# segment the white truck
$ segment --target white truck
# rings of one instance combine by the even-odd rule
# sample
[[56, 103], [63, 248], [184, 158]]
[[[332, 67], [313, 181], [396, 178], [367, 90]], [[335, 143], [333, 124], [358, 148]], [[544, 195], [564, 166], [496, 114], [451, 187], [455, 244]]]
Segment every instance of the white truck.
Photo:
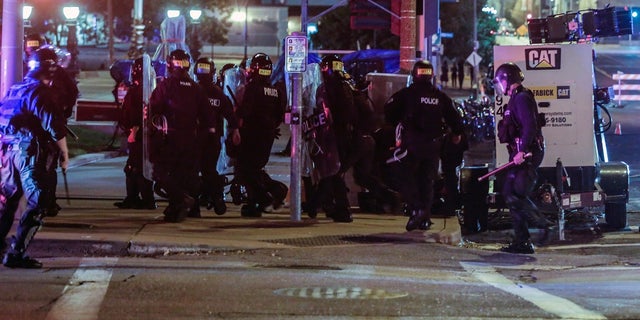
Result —
[[[594, 52], [593, 45], [585, 43], [575, 44], [542, 44], [494, 47], [494, 68], [511, 61], [519, 66], [524, 75], [523, 85], [533, 91], [540, 111], [545, 114], [546, 124], [542, 129], [546, 144], [544, 161], [538, 171], [538, 187], [534, 199], [541, 209], [557, 213], [560, 240], [564, 240], [566, 215], [581, 214], [596, 218], [604, 212], [606, 229], [627, 229], [626, 206], [628, 201], [629, 169], [625, 162], [609, 161], [603, 132], [610, 126], [610, 117], [598, 100], [602, 98], [603, 89], [596, 88], [593, 63]], [[460, 185], [463, 200], [460, 221], [463, 233], [479, 232], [487, 229], [487, 216], [489, 208], [496, 208], [499, 212], [504, 206], [500, 198], [501, 174], [497, 175], [479, 182], [477, 178], [488, 173], [493, 165], [497, 168], [509, 161], [505, 145], [496, 140], [495, 164], [475, 165], [462, 167], [460, 171]], [[496, 96], [494, 112], [496, 124], [501, 118], [509, 97]], [[581, 226], [600, 231], [602, 225], [592, 218], [591, 221], [580, 221]]]

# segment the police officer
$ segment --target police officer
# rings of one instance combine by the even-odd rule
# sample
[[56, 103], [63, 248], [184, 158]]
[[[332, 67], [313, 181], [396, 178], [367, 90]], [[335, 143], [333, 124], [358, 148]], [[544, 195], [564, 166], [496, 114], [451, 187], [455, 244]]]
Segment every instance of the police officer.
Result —
[[222, 88], [215, 84], [214, 79], [216, 69], [213, 59], [206, 57], [202, 57], [197, 60], [195, 65], [194, 72], [197, 78], [199, 84], [208, 98], [209, 106], [212, 110], [215, 118], [215, 132], [209, 132], [208, 128], [201, 128], [200, 143], [202, 150], [201, 166], [202, 184], [202, 189], [200, 195], [201, 202], [210, 209], [213, 208], [215, 213], [221, 215], [225, 213], [227, 209], [224, 199], [224, 192], [225, 178], [219, 174], [216, 168], [222, 146], [221, 142], [221, 138], [224, 131], [224, 123], [223, 119], [227, 119], [228, 127], [233, 143], [237, 145], [240, 143], [240, 136], [238, 128], [238, 122], [236, 117], [230, 100], [223, 92]]
[[65, 119], [60, 109], [56, 107], [50, 85], [58, 67], [56, 53], [49, 49], [38, 49], [30, 57], [28, 62], [29, 70], [23, 82], [12, 86], [2, 104], [0, 116], [1, 150], [0, 187], [0, 241], [0, 253], [5, 248], [5, 239], [11, 228], [19, 206], [20, 198], [24, 196], [26, 204], [20, 216], [16, 232], [3, 259], [3, 265], [12, 268], [40, 268], [43, 264], [32, 258], [28, 257], [25, 253], [31, 240], [41, 225], [48, 202], [46, 188], [52, 188], [43, 173], [47, 172], [51, 166], [49, 154], [59, 149], [60, 155], [60, 167], [66, 171], [68, 164], [68, 150], [65, 137], [67, 133], [65, 126]]
[[142, 118], [143, 108], [143, 59], [139, 58], [133, 61], [131, 69], [131, 74], [132, 84], [125, 95], [122, 107], [123, 111], [121, 125], [125, 132], [128, 132], [127, 142], [128, 150], [128, 158], [124, 170], [126, 181], [126, 196], [124, 200], [113, 204], [122, 209], [132, 208], [137, 209], [148, 209], [152, 210], [157, 208], [153, 192], [153, 182], [145, 178], [143, 174], [143, 122]]
[[[53, 76], [50, 86], [53, 90], [53, 98], [57, 107], [61, 109], [65, 118], [69, 118], [71, 116], [79, 94], [79, 92], [76, 81], [66, 72], [57, 53], [59, 49], [53, 46], [49, 45], [46, 39], [38, 33], [26, 35], [24, 43], [24, 54], [25, 61], [24, 65], [25, 75], [29, 71], [27, 63], [33, 53], [40, 48], [45, 48], [55, 53], [58, 66]], [[54, 164], [46, 174], [48, 182], [53, 187], [44, 189], [51, 194], [47, 198], [51, 200], [47, 207], [46, 216], [56, 216], [61, 208], [56, 202], [56, 196], [57, 176], [56, 167]], [[52, 152], [50, 155], [52, 163], [56, 164], [60, 154]]]
[[[351, 223], [353, 220], [348, 199], [348, 191], [344, 178], [345, 172], [353, 165], [355, 157], [351, 150], [358, 135], [356, 131], [358, 120], [358, 114], [348, 76], [345, 72], [342, 61], [335, 55], [324, 56], [320, 63], [320, 67], [323, 83], [317, 88], [316, 100], [319, 106], [328, 109], [331, 116], [330, 128], [335, 138], [328, 140], [335, 144], [338, 156], [339, 168], [337, 172], [327, 176], [318, 183], [316, 193], [308, 204], [310, 215], [314, 214], [314, 203], [322, 202], [326, 214], [335, 222]], [[326, 161], [335, 162], [331, 154], [325, 153], [325, 159], [319, 161]], [[325, 199], [321, 201], [312, 199]], [[325, 146], [326, 151], [329, 146]]]
[[538, 213], [538, 209], [532, 201], [529, 196], [535, 186], [537, 175], [536, 170], [544, 158], [544, 141], [538, 119], [537, 105], [533, 93], [521, 84], [524, 79], [524, 75], [519, 67], [513, 63], [505, 63], [498, 67], [495, 74], [494, 85], [499, 94], [509, 95], [510, 99], [504, 111], [503, 118], [498, 125], [498, 136], [501, 143], [506, 143], [510, 161], [514, 161], [515, 165], [506, 171], [502, 194], [511, 214], [514, 232], [514, 238], [512, 243], [500, 250], [504, 252], [530, 254], [534, 253], [534, 247], [530, 240], [530, 235], [528, 229], [528, 221], [532, 222], [539, 228], [544, 230], [543, 235], [548, 235], [548, 229], [553, 224]]
[[152, 93], [150, 101], [150, 110], [151, 121], [167, 132], [158, 139], [159, 131], [153, 133], [152, 139], [155, 143], [152, 147], [153, 179], [157, 184], [156, 189], [163, 190], [168, 198], [169, 205], [164, 212], [166, 222], [181, 222], [188, 216], [199, 217], [199, 206], [195, 199], [199, 192], [198, 174], [199, 150], [197, 143], [197, 133], [200, 126], [208, 127], [213, 133], [215, 124], [212, 111], [206, 97], [200, 87], [190, 76], [188, 72], [190, 68], [190, 56], [183, 50], [179, 49], [171, 52], [167, 59], [167, 67], [168, 77], [159, 83]]
[[[333, 127], [338, 138], [338, 151], [341, 164], [340, 175], [344, 180], [344, 173], [352, 168], [354, 182], [367, 191], [359, 193], [360, 208], [366, 207], [367, 202], [375, 201], [375, 205], [393, 204], [396, 195], [382, 183], [379, 176], [374, 175], [374, 162], [376, 143], [373, 137], [373, 132], [377, 129], [375, 124], [373, 108], [367, 93], [357, 86], [356, 81], [345, 71], [342, 60], [334, 55], [327, 55], [321, 61], [320, 66], [325, 85], [323, 89], [326, 93], [325, 99], [334, 119]], [[339, 220], [347, 216], [339, 211], [334, 220]], [[336, 192], [335, 197], [340, 198], [343, 188], [338, 186], [340, 195]], [[369, 206], [373, 210], [382, 209]]]
[[263, 53], [257, 53], [251, 59], [248, 72], [248, 82], [245, 88], [244, 97], [237, 111], [240, 122], [240, 132], [242, 139], [237, 160], [236, 174], [246, 189], [248, 203], [241, 208], [241, 215], [247, 217], [259, 217], [264, 209], [271, 205], [275, 208], [279, 207], [286, 196], [287, 190], [282, 189], [282, 184], [271, 179], [264, 169], [268, 161], [274, 141], [276, 137], [276, 132], [283, 119], [286, 103], [285, 93], [270, 83], [270, 78], [273, 66], [270, 57]]
[[403, 182], [400, 186], [400, 191], [410, 213], [410, 217], [406, 226], [408, 232], [419, 228], [425, 230], [431, 225], [430, 212], [433, 199], [433, 182], [437, 175], [441, 146], [443, 142], [443, 126], [449, 128], [452, 133], [450, 137], [453, 144], [459, 144], [463, 130], [461, 118], [455, 109], [451, 99], [444, 93], [435, 87], [432, 82], [434, 71], [432, 64], [428, 61], [417, 61], [413, 66], [411, 74], [412, 81], [411, 85], [393, 94], [384, 107], [386, 121], [394, 125], [399, 124], [403, 127], [398, 144], [403, 149], [407, 151], [406, 155], [400, 160]]

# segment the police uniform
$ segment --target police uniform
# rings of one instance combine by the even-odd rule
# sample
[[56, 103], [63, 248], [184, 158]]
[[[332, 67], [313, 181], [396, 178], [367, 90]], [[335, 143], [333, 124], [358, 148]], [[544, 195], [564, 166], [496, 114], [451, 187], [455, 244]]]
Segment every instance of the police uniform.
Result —
[[448, 127], [454, 135], [459, 137], [462, 133], [462, 121], [454, 107], [452, 101], [446, 94], [434, 87], [431, 81], [433, 74], [433, 67], [428, 61], [418, 61], [414, 66], [412, 73], [413, 82], [409, 87], [404, 88], [392, 95], [384, 107], [386, 121], [393, 125], [402, 124], [400, 147], [408, 152], [400, 161], [403, 181], [400, 185], [400, 192], [411, 213], [406, 229], [410, 231], [418, 228], [427, 229], [431, 223], [430, 218], [430, 212], [433, 199], [433, 184], [438, 172], [439, 159], [441, 147], [443, 140], [443, 126]]
[[202, 149], [201, 167], [202, 183], [202, 187], [200, 195], [202, 204], [206, 205], [209, 209], [213, 208], [216, 214], [224, 214], [226, 211], [226, 205], [224, 201], [224, 192], [225, 178], [219, 174], [216, 168], [222, 145], [221, 141], [224, 131], [224, 120], [227, 120], [228, 129], [232, 131], [238, 129], [238, 121], [233, 109], [233, 105], [221, 88], [213, 82], [213, 76], [215, 73], [215, 67], [211, 58], [199, 58], [196, 64], [195, 72], [198, 82], [208, 99], [209, 105], [213, 113], [215, 125], [213, 133], [206, 127], [200, 127], [200, 145]]
[[189, 215], [198, 216], [192, 212], [198, 207], [195, 198], [199, 192], [198, 174], [199, 150], [197, 143], [197, 134], [199, 126], [215, 127], [213, 115], [206, 97], [199, 86], [188, 74], [190, 64], [188, 55], [183, 50], [174, 50], [167, 60], [169, 76], [159, 83], [152, 93], [150, 103], [152, 120], [162, 118], [166, 120], [166, 134], [161, 139], [157, 139], [158, 132], [154, 132], [154, 140], [156, 144], [152, 153], [153, 173], [153, 179], [157, 184], [157, 188], [165, 191], [170, 203], [164, 212], [166, 222], [181, 222]]
[[124, 170], [126, 181], [126, 197], [123, 201], [114, 203], [117, 207], [122, 208], [148, 209], [152, 210], [157, 208], [153, 192], [153, 182], [145, 178], [143, 172], [143, 121], [142, 117], [143, 109], [142, 63], [142, 58], [138, 58], [134, 63], [132, 70], [132, 77], [134, 81], [132, 85], [128, 90], [124, 98], [122, 107], [123, 111], [121, 125], [125, 131], [130, 134], [127, 140], [128, 156]]
[[[316, 101], [323, 104], [330, 112], [332, 120], [330, 127], [333, 132], [340, 166], [338, 172], [325, 178], [318, 183], [317, 194], [313, 198], [323, 199], [324, 208], [327, 215], [335, 222], [344, 222], [348, 223], [353, 221], [348, 198], [348, 190], [343, 176], [354, 164], [359, 158], [355, 152], [355, 142], [359, 137], [358, 129], [360, 121], [351, 86], [348, 81], [347, 75], [344, 70], [342, 61], [336, 56], [331, 55], [323, 58], [320, 65], [324, 83], [318, 87]], [[333, 162], [330, 154], [326, 154], [327, 160]], [[311, 201], [308, 210], [314, 211]]]
[[[314, 164], [314, 175], [319, 179], [312, 192], [308, 190], [307, 199], [305, 210], [311, 218], [315, 218], [317, 214], [317, 209], [321, 204], [327, 216], [337, 222], [351, 222], [352, 218], [349, 207], [346, 185], [341, 171], [342, 161], [340, 147], [344, 148], [343, 138], [338, 135], [340, 129], [336, 129], [335, 120], [328, 101], [329, 94], [326, 90], [326, 86], [324, 83], [318, 87], [316, 92], [317, 112], [316, 118], [319, 118], [312, 134], [314, 141], [310, 150], [311, 158]], [[342, 154], [347, 151], [343, 149]]]
[[[64, 119], [70, 118], [73, 112], [73, 108], [76, 104], [79, 92], [75, 79], [71, 78], [65, 69], [60, 66], [55, 71], [50, 85], [55, 106], [62, 110]], [[57, 171], [56, 173], [57, 163], [60, 156], [60, 152], [50, 152], [50, 161], [54, 164], [46, 174], [47, 184], [51, 186], [44, 190], [49, 193], [46, 197], [51, 200], [47, 207], [46, 216], [56, 216], [61, 208], [56, 202]], [[25, 53], [27, 61], [30, 55], [36, 50], [41, 48], [51, 50], [55, 53], [58, 49], [55, 47], [47, 44], [45, 39], [36, 34], [29, 35], [25, 41]], [[25, 61], [25, 75], [28, 71], [28, 67]], [[40, 40], [36, 40], [39, 36]]]
[[[508, 63], [500, 66], [496, 71], [496, 86], [498, 90], [510, 95], [510, 99], [505, 109], [503, 118], [498, 125], [498, 137], [501, 143], [506, 143], [510, 161], [517, 159], [523, 162], [514, 166], [507, 170], [502, 189], [502, 195], [511, 214], [514, 232], [514, 240], [509, 246], [502, 248], [502, 251], [513, 253], [534, 253], [528, 229], [528, 221], [532, 221], [536, 226], [545, 229], [545, 234], [549, 231], [546, 229], [552, 225], [547, 219], [539, 215], [537, 208], [529, 196], [535, 186], [537, 179], [537, 170], [544, 156], [544, 143], [538, 117], [537, 105], [533, 93], [520, 84], [524, 77], [521, 71], [515, 64]], [[525, 159], [522, 155], [532, 153]]]
[[276, 131], [283, 120], [286, 103], [286, 97], [284, 92], [269, 82], [272, 66], [270, 59], [266, 54], [259, 53], [253, 56], [250, 63], [249, 80], [245, 88], [242, 102], [237, 111], [237, 115], [240, 120], [240, 134], [242, 138], [237, 159], [236, 174], [241, 182], [245, 186], [247, 194], [247, 203], [241, 210], [242, 216], [254, 217], [261, 216], [261, 212], [270, 205], [279, 206], [286, 196], [286, 191], [283, 195], [281, 190], [276, 190], [280, 193], [276, 196], [272, 192], [277, 184], [279, 189], [283, 186], [276, 182], [263, 170], [268, 162], [271, 151], [276, 135]]
[[4, 240], [10, 231], [22, 195], [27, 200], [10, 246], [3, 260], [4, 266], [23, 268], [40, 268], [42, 263], [25, 255], [29, 243], [41, 225], [46, 207], [51, 200], [46, 198], [49, 194], [46, 189], [52, 187], [47, 180], [46, 174], [52, 166], [50, 154], [58, 149], [62, 151], [63, 171], [68, 163], [68, 153], [65, 137], [67, 133], [64, 117], [60, 109], [56, 107], [51, 88], [40, 79], [51, 80], [57, 66], [54, 53], [47, 50], [38, 50], [30, 60], [30, 70], [23, 82], [12, 86], [2, 105], [0, 119], [2, 153], [0, 171], [0, 194], [2, 199], [0, 208], [0, 252], [5, 244]]

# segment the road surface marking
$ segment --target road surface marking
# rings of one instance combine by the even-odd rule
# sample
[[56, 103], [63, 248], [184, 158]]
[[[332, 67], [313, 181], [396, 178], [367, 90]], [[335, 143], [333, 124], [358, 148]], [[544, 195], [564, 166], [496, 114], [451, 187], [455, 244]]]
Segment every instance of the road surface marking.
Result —
[[545, 311], [556, 315], [561, 318], [574, 319], [607, 319], [601, 314], [585, 309], [578, 305], [566, 299], [553, 295], [532, 287], [522, 284], [517, 284], [513, 282], [497, 272], [491, 265], [484, 263], [460, 262], [461, 266], [475, 277], [480, 280], [496, 288], [520, 297], [532, 303]]
[[112, 268], [117, 262], [118, 258], [86, 258], [81, 260], [79, 267], [75, 272], [71, 278], [68, 285], [66, 285], [60, 297], [52, 307], [44, 320], [93, 320], [98, 319], [99, 312], [102, 301], [107, 291], [112, 274]]

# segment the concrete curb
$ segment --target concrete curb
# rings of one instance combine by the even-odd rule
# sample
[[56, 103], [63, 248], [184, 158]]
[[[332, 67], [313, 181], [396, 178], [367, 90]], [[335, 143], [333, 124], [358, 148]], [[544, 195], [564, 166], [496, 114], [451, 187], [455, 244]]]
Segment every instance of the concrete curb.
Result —
[[106, 159], [113, 158], [121, 155], [119, 151], [103, 151], [105, 152], [92, 153], [80, 155], [74, 157], [69, 160], [69, 168], [81, 166], [91, 163]]

